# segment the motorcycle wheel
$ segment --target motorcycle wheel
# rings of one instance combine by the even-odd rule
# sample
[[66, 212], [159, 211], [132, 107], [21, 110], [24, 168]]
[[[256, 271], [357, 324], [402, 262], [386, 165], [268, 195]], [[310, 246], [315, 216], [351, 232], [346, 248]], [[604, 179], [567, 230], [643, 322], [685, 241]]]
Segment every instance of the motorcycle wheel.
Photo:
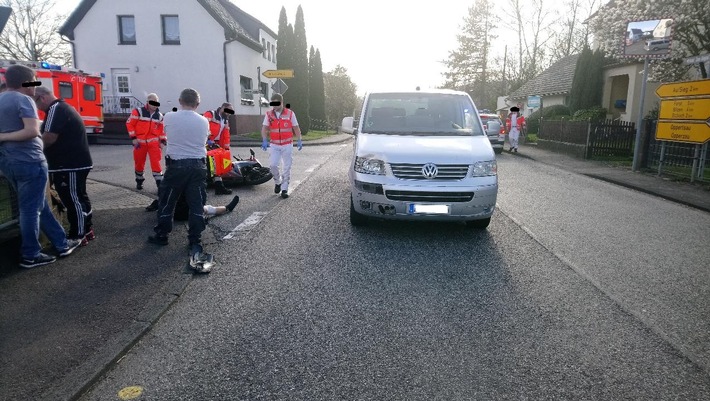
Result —
[[268, 167], [253, 167], [247, 175], [246, 183], [252, 185], [258, 185], [267, 182], [273, 178], [273, 176]]

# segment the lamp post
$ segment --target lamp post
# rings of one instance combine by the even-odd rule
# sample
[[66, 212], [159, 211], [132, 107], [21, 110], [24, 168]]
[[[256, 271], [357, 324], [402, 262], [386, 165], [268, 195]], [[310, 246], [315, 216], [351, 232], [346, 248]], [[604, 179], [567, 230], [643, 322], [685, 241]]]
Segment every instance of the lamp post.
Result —
[[259, 103], [259, 116], [261, 116], [261, 92], [260, 94], [261, 88], [261, 70], [260, 66], [258, 67], [257, 68], [257, 76], [259, 96], [258, 105]]

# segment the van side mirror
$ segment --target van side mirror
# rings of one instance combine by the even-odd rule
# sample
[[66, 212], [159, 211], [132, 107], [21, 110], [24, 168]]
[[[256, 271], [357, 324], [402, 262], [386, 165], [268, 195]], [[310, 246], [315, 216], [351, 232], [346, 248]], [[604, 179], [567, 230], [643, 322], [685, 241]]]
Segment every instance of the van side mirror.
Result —
[[498, 135], [499, 132], [501, 128], [501, 124], [497, 121], [488, 121], [487, 124], [487, 134], [490, 136], [494, 135]]
[[348, 117], [344, 117], [341, 123], [340, 131], [343, 133], [347, 133], [349, 134], [356, 135], [357, 131], [354, 127], [354, 117], [350, 116]]

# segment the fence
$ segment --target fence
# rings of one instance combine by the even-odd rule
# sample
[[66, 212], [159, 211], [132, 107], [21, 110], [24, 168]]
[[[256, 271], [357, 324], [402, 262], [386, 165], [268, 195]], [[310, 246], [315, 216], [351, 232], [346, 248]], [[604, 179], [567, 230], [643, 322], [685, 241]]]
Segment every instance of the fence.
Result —
[[697, 144], [663, 141], [657, 141], [655, 138], [656, 120], [647, 120], [646, 129], [646, 145], [643, 167], [655, 170], [660, 175], [668, 175], [683, 178], [690, 178], [691, 181], [697, 181], [710, 182], [710, 161], [708, 157], [708, 143], [702, 144]]
[[584, 158], [617, 157], [632, 157], [634, 152], [635, 132], [635, 124], [621, 121], [608, 120], [596, 122], [580, 121], [548, 121], [541, 118], [538, 135], [538, 139], [543, 145], [554, 149], [558, 151], [566, 147], [569, 152]]
[[111, 114], [128, 116], [134, 108], [139, 108], [143, 106], [143, 102], [132, 96], [103, 96], [103, 110], [104, 114]]

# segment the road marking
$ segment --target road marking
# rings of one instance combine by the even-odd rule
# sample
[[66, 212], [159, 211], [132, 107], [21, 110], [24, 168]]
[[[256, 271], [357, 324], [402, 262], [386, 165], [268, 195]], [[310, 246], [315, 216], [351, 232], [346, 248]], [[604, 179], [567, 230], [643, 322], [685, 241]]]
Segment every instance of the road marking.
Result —
[[317, 165], [313, 165], [304, 171], [307, 173], [311, 173], [321, 165], [319, 164], [315, 164]]
[[233, 239], [237, 234], [250, 231], [252, 229], [269, 213], [267, 212], [254, 212], [222, 239], [225, 240]]

